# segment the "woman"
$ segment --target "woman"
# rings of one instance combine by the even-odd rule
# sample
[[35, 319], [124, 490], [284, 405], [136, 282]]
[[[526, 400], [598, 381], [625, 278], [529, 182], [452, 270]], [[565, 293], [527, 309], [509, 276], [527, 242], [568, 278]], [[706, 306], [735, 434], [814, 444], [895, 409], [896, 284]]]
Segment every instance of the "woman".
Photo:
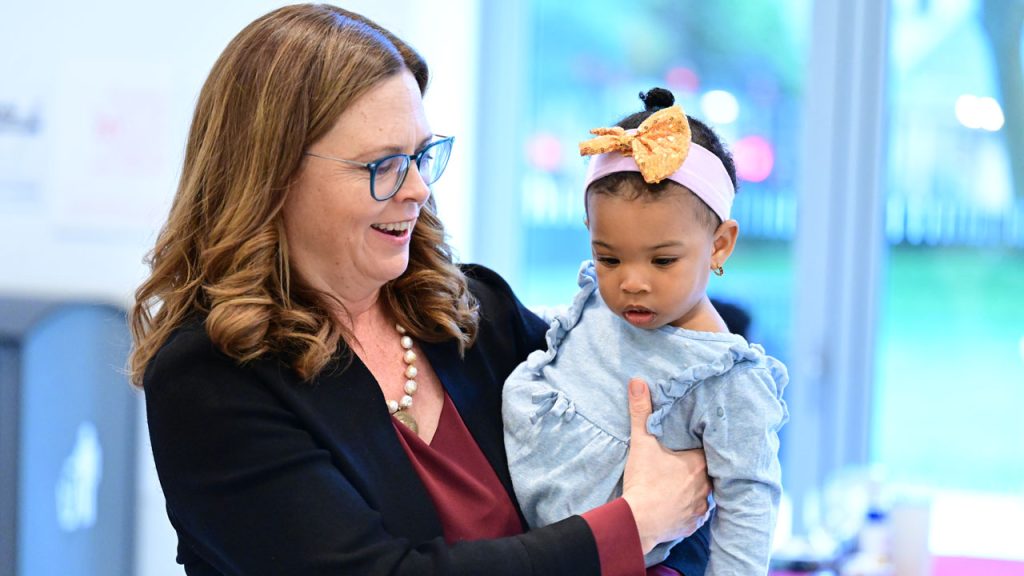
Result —
[[[651, 405], [645, 384], [630, 382], [634, 440], [622, 498], [582, 516], [526, 533], [512, 494], [502, 442], [499, 389], [505, 377], [529, 352], [543, 345], [544, 324], [522, 308], [500, 277], [483, 268], [454, 266], [427, 188], [443, 173], [452, 140], [432, 134], [421, 105], [429, 73], [423, 60], [398, 38], [358, 15], [322, 4], [283, 7], [253, 22], [233, 40], [215, 64], [197, 102], [178, 193], [151, 257], [152, 275], [139, 289], [131, 320], [136, 345], [130, 362], [134, 381], [145, 389], [151, 440], [170, 519], [179, 536], [178, 559], [188, 574], [627, 574], [643, 571], [642, 554], [659, 542], [690, 534], [704, 519], [709, 488], [701, 452], [668, 454], [642, 429]], [[696, 541], [676, 558], [702, 568], [707, 543]]]

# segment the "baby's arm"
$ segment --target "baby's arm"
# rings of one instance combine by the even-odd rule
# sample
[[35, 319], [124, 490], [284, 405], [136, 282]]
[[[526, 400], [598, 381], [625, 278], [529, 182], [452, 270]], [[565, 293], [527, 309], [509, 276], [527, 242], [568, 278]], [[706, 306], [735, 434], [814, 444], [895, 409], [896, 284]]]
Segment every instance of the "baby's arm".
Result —
[[779, 399], [776, 382], [767, 368], [740, 364], [724, 376], [719, 389], [693, 425], [702, 430], [709, 474], [712, 478], [717, 509], [712, 524], [711, 557], [707, 574], [767, 574], [772, 540], [781, 490], [781, 468], [778, 456], [779, 443], [778, 432], [788, 416], [785, 404]]

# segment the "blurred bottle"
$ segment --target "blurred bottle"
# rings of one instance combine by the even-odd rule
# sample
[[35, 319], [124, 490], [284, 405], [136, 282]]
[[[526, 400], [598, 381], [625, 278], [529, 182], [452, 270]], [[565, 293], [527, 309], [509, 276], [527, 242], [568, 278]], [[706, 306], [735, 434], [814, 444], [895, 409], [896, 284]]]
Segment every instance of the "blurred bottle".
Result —
[[892, 560], [897, 576], [930, 576], [932, 572], [932, 561], [929, 543], [931, 508], [930, 503], [927, 499], [906, 497], [895, 502], [889, 514], [892, 538], [891, 542]]
[[881, 472], [876, 470], [870, 476], [868, 482], [868, 508], [857, 539], [857, 550], [843, 565], [840, 571], [840, 576], [894, 576], [896, 572], [893, 562], [893, 536], [889, 513], [883, 498], [883, 484]]

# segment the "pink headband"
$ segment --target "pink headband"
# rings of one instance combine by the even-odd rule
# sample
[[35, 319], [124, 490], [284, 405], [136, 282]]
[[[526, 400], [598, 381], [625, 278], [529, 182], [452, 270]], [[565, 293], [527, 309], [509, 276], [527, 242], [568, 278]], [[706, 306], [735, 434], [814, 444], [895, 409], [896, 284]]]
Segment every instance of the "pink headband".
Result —
[[[691, 141], [688, 154], [680, 168], [666, 178], [689, 189], [712, 209], [723, 222], [729, 219], [735, 193], [735, 189], [727, 172], [720, 159], [707, 149]], [[626, 156], [619, 152], [608, 152], [592, 156], [589, 164], [584, 189], [586, 190], [593, 182], [612, 173], [623, 172], [641, 172], [633, 157]], [[634, 129], [626, 133], [636, 133]]]

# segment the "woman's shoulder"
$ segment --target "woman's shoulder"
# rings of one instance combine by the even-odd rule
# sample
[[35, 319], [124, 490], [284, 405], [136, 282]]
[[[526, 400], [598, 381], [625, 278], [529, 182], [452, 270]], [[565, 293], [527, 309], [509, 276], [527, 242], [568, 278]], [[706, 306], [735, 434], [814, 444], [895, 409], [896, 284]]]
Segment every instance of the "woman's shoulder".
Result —
[[213, 362], [228, 358], [215, 345], [207, 332], [203, 318], [194, 316], [188, 318], [172, 331], [148, 364], [143, 382], [150, 380], [155, 373], [177, 366], [188, 366], [203, 362]]
[[495, 293], [503, 295], [507, 297], [514, 297], [513, 291], [505, 279], [495, 271], [481, 264], [468, 263], [459, 265], [461, 270], [468, 280], [471, 292], [477, 297], [481, 292], [486, 294]]
[[547, 324], [521, 304], [506, 280], [494, 270], [478, 264], [462, 264], [460, 267], [467, 279], [470, 291], [479, 303], [480, 311], [481, 329], [477, 339], [496, 339], [505, 345], [511, 343], [519, 350], [515, 356], [518, 362], [529, 352], [542, 346]]
[[242, 363], [224, 353], [212, 340], [201, 317], [191, 317], [182, 322], [168, 337], [147, 365], [143, 378], [142, 387], [149, 397], [173, 390], [179, 393], [185, 393], [193, 388], [209, 390], [230, 386], [233, 382], [252, 379], [255, 365], [262, 363], [258, 360], [246, 363]]
[[519, 314], [524, 308], [515, 295], [511, 287], [505, 279], [495, 271], [485, 266], [478, 264], [461, 264], [460, 268], [467, 279], [468, 286], [471, 293], [478, 301], [484, 319], [495, 319], [507, 314]]

